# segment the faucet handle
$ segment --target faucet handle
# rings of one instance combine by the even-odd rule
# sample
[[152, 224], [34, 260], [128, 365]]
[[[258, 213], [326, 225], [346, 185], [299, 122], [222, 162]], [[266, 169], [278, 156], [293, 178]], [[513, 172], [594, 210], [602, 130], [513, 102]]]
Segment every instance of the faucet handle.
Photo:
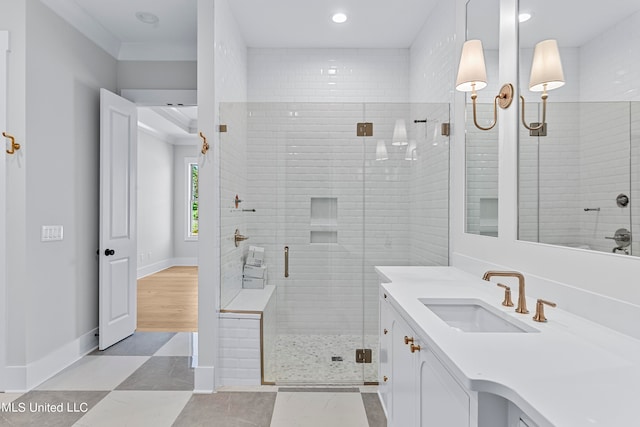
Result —
[[539, 322], [547, 322], [547, 320], [544, 314], [544, 305], [548, 305], [552, 307], [556, 307], [557, 305], [558, 304], [552, 302], [541, 299], [537, 300], [536, 308], [536, 312], [534, 317], [533, 318], [534, 321]]
[[498, 283], [497, 286], [505, 289], [505, 294], [504, 299], [502, 303], [503, 306], [509, 307], [513, 307], [515, 305], [514, 304], [511, 299], [511, 291], [510, 287], [500, 283]]

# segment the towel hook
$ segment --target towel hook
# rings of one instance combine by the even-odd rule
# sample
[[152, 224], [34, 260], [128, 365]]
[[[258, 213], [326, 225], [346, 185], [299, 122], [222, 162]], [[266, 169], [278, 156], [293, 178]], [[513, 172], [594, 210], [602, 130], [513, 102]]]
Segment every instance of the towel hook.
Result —
[[7, 138], [10, 140], [11, 144], [11, 149], [6, 151], [7, 154], [14, 154], [17, 149], [18, 151], [21, 147], [20, 144], [19, 144], [15, 142], [15, 137], [5, 132], [2, 132], [3, 137]]
[[202, 147], [201, 152], [205, 156], [210, 147], [206, 137], [205, 136], [201, 130], [199, 133], [199, 136], [203, 139], [203, 143]]

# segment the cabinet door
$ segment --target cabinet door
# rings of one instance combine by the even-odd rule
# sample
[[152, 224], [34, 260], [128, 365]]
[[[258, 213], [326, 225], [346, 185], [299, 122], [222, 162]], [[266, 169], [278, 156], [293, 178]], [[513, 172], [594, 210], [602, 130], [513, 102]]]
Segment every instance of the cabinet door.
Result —
[[410, 348], [410, 344], [405, 344], [405, 336], [411, 338], [415, 337], [413, 330], [409, 328], [403, 320], [398, 317], [394, 316], [391, 333], [391, 348], [392, 352], [391, 357], [392, 363], [391, 367], [390, 386], [393, 407], [391, 417], [392, 422], [390, 425], [396, 427], [403, 427], [416, 426], [417, 412], [417, 387], [418, 379], [417, 370], [419, 357], [418, 352], [411, 353]]
[[388, 302], [382, 297], [380, 301], [379, 350], [379, 386], [378, 388], [388, 419], [391, 419], [392, 403], [392, 395], [390, 391], [392, 355], [392, 339], [391, 339], [394, 321]]
[[420, 375], [419, 386], [420, 408], [419, 417], [420, 424], [414, 424], [424, 427], [468, 427], [470, 423], [470, 402], [469, 397], [459, 384], [454, 380], [446, 369], [428, 348], [423, 345], [420, 352], [419, 371]]

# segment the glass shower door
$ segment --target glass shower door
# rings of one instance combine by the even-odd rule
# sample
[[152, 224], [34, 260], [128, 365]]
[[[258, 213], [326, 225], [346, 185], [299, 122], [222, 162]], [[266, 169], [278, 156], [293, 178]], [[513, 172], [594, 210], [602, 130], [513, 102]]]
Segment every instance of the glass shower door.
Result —
[[281, 239], [282, 269], [277, 278], [278, 318], [277, 371], [276, 382], [282, 384], [363, 384], [363, 364], [356, 362], [356, 349], [362, 348], [363, 336], [362, 276], [363, 260], [363, 142], [356, 135], [356, 123], [362, 120], [362, 104], [290, 103], [273, 106], [278, 110], [273, 119], [281, 122], [279, 136], [279, 180], [280, 194], [277, 217], [281, 219], [279, 234]]

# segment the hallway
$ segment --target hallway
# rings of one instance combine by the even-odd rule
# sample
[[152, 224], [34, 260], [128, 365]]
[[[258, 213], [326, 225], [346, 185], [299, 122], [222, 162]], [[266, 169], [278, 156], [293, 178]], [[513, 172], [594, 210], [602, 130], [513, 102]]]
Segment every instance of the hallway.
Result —
[[196, 332], [198, 324], [198, 266], [174, 266], [137, 280], [137, 332]]
[[316, 427], [381, 427], [387, 424], [374, 387], [326, 388], [302, 388], [267, 386], [225, 388], [214, 394], [193, 394], [194, 380], [191, 355], [192, 333], [149, 333], [139, 332], [102, 352], [94, 351], [30, 392], [23, 394], [0, 394], [2, 409], [0, 413], [0, 425], [23, 426], [41, 425], [66, 427], [71, 426], [209, 426], [232, 427], [238, 426], [287, 427], [291, 426]]

